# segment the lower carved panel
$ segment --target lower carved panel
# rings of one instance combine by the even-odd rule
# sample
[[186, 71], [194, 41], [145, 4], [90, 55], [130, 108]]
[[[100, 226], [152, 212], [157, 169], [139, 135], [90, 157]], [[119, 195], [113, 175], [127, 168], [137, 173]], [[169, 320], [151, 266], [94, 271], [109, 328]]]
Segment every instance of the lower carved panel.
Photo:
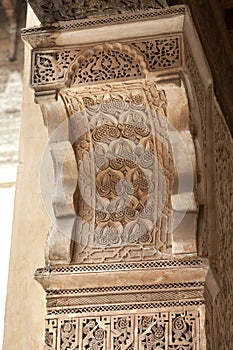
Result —
[[201, 338], [200, 333], [201, 314], [203, 310], [195, 308], [188, 310], [175, 310], [169, 311], [165, 309], [157, 311], [147, 311], [143, 310], [137, 313], [129, 314], [120, 313], [113, 315], [108, 314], [99, 316], [78, 317], [72, 316], [65, 318], [51, 318], [46, 320], [46, 327], [45, 350], [64, 350], [145, 350], [180, 350], [191, 349], [196, 350], [203, 349], [200, 343]]

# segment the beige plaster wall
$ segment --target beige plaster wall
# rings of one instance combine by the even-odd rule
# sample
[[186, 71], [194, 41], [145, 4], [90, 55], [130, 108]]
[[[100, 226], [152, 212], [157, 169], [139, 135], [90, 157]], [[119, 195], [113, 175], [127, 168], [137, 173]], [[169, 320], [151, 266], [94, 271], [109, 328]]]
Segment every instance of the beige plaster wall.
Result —
[[[5, 330], [3, 348], [5, 350], [15, 349], [16, 350], [43, 349], [45, 302], [44, 294], [40, 285], [34, 280], [33, 276], [36, 268], [44, 265], [44, 250], [49, 224], [49, 219], [44, 208], [40, 191], [39, 179], [41, 159], [41, 155], [47, 140], [47, 131], [43, 124], [39, 106], [34, 103], [34, 97], [32, 89], [28, 87], [29, 83], [30, 51], [27, 47], [25, 53], [24, 87], [20, 141], [19, 160], [17, 179], [13, 225], [9, 270], [8, 287], [5, 316]], [[35, 17], [29, 8], [27, 24], [31, 26], [36, 23]]]

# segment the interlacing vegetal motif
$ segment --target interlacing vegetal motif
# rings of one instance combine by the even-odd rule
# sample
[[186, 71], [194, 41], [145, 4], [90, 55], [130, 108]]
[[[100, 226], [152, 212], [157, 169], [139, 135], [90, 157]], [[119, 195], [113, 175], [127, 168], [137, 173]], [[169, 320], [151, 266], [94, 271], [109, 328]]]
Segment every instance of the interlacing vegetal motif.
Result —
[[143, 0], [130, 0], [126, 1], [120, 0], [98, 0], [100, 1], [86, 0], [77, 1], [71, 0], [60, 0], [58, 1], [52, 0], [48, 2], [44, 0], [30, 0], [29, 2], [39, 19], [43, 22], [51, 23], [59, 21], [64, 21], [87, 18], [95, 16], [101, 16], [113, 14], [119, 14], [131, 11], [137, 11], [141, 9], [159, 9], [163, 8], [167, 6], [167, 0], [151, 0], [147, 1]]
[[214, 122], [215, 144], [214, 150], [216, 171], [215, 174], [216, 181], [215, 185], [216, 197], [217, 230], [216, 231], [216, 257], [217, 261], [215, 263], [220, 291], [216, 299], [214, 307], [216, 311], [215, 317], [216, 327], [216, 333], [217, 349], [224, 350], [229, 349], [229, 345], [233, 344], [232, 312], [233, 308], [233, 233], [232, 228], [233, 206], [233, 187], [232, 183], [233, 175], [233, 152], [232, 154], [233, 145], [232, 138], [225, 122], [224, 117], [216, 103], [214, 106]]
[[76, 324], [68, 321], [64, 321], [61, 326], [60, 333], [60, 349], [63, 350], [67, 349], [68, 348], [73, 345], [76, 340]]
[[152, 72], [158, 70], [165, 68], [180, 66], [181, 64], [180, 52], [181, 48], [180, 37], [176, 36], [177, 37], [166, 38], [168, 37], [155, 40], [147, 40], [139, 42], [134, 42], [130, 44], [142, 53], [145, 58], [145, 62], [147, 63], [148, 70]]
[[81, 321], [82, 331], [82, 339], [83, 337], [82, 347], [83, 349], [92, 350], [102, 350], [104, 349], [106, 344], [105, 343], [106, 339], [105, 332], [106, 332], [100, 324], [100, 318], [95, 319], [95, 318], [91, 319], [84, 319]]
[[46, 52], [35, 53], [34, 56], [33, 79], [32, 84], [34, 85], [58, 83], [64, 81], [66, 72], [77, 55], [79, 50], [72, 51], [70, 50], [66, 50], [62, 51]]
[[33, 53], [32, 85], [37, 86], [55, 83], [62, 83], [69, 86], [78, 84], [119, 80], [126, 80], [145, 77], [147, 70], [153, 72], [173, 67], [177, 67], [181, 65], [181, 37], [177, 35], [172, 37], [153, 38], [131, 42], [115, 43], [91, 46], [86, 46], [74, 51], [73, 48], [64, 50], [53, 49], [55, 51], [45, 50], [38, 52], [36, 49]]
[[71, 90], [64, 91], [62, 96], [71, 115], [70, 120], [73, 146], [78, 166], [79, 177], [77, 189], [74, 197], [77, 213], [76, 239], [79, 249], [76, 253], [76, 258], [87, 263], [91, 253], [92, 261], [101, 262], [106, 257], [115, 261], [138, 259], [143, 259], [144, 253], [143, 247], [147, 247], [146, 255], [149, 260], [162, 253], [169, 254], [170, 248], [170, 216], [171, 212], [170, 195], [174, 173], [174, 169], [167, 131], [166, 106], [166, 99], [163, 91], [158, 91], [152, 81], [144, 84], [124, 84], [109, 86], [105, 88], [98, 88], [90, 94], [87, 89], [77, 93]]
[[139, 63], [132, 54], [119, 48], [101, 48], [90, 53], [77, 64], [77, 68], [75, 70], [75, 74], [72, 80], [72, 85], [83, 83], [90, 83], [100, 81], [104, 81], [120, 79], [139, 78], [143, 76], [143, 72], [141, 67]]
[[51, 342], [46, 342], [46, 349], [79, 350], [83, 349], [92, 350], [106, 350], [110, 349], [119, 350], [133, 350], [137, 349], [144, 350], [183, 350], [192, 349], [201, 350], [200, 345], [200, 336], [198, 332], [200, 325], [200, 315], [198, 311], [171, 312], [166, 311], [153, 313], [151, 312], [145, 313], [141, 312], [136, 314], [114, 315], [110, 315], [95, 317], [72, 317], [65, 319], [47, 319], [46, 324], [46, 339], [50, 336]]

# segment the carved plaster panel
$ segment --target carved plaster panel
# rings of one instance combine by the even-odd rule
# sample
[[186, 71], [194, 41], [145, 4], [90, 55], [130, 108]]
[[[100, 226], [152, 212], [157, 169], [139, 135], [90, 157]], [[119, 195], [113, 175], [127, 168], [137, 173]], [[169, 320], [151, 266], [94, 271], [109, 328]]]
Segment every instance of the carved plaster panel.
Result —
[[52, 318], [47, 320], [46, 325], [46, 350], [51, 349], [60, 349], [64, 350], [73, 349], [105, 350], [110, 349], [126, 349], [130, 350], [141, 349], [139, 350], [147, 349], [151, 350], [156, 349], [166, 350], [171, 349], [189, 349], [194, 348], [198, 350], [201, 349], [200, 332], [200, 312], [191, 308], [187, 310], [167, 311], [165, 308], [160, 311], [149, 312], [145, 310], [139, 313], [129, 314], [121, 313], [117, 315], [103, 315], [95, 317], [79, 317], [62, 319]]
[[32, 79], [31, 83], [34, 88], [61, 84], [64, 86], [71, 86], [79, 84], [96, 82], [101, 81], [108, 81], [123, 80], [139, 78], [145, 78], [148, 72], [154, 72], [175, 67], [181, 66], [182, 53], [181, 38], [178, 34], [174, 36], [154, 38], [149, 38], [144, 41], [139, 41], [120, 43], [106, 43], [102, 45], [83, 47], [77, 51], [72, 48], [64, 50], [60, 49], [42, 51], [34, 50], [32, 60], [33, 60]]
[[[187, 259], [179, 260], [167, 261], [167, 266], [162, 262], [153, 262], [142, 271], [140, 267], [126, 266], [123, 274], [121, 270], [112, 271], [110, 266], [105, 270], [99, 270], [99, 264], [94, 271], [92, 266], [89, 274], [81, 270], [74, 276], [71, 269], [67, 268], [61, 273], [61, 268], [57, 267], [50, 270], [50, 274], [38, 274], [37, 278], [46, 290], [47, 310], [45, 332], [45, 339], [46, 349], [115, 349], [121, 350], [126, 349], [138, 350], [159, 348], [164, 350], [173, 349], [191, 349], [204, 350], [206, 344], [204, 328], [205, 316], [204, 296], [206, 272], [207, 265], [205, 260], [192, 259], [187, 264]], [[173, 263], [177, 268], [172, 270], [169, 264]], [[77, 264], [74, 269], [85, 267]], [[151, 265], [156, 263], [159, 270]], [[102, 335], [100, 340], [99, 333], [99, 328]], [[63, 288], [59, 287], [63, 280]], [[105, 277], [108, 271], [108, 278]]]
[[[166, 116], [166, 100], [162, 91], [157, 91], [154, 84], [147, 83], [143, 84], [125, 84], [93, 89], [91, 93], [87, 90], [83, 90], [63, 92], [63, 97], [74, 109], [71, 114], [71, 124], [72, 142], [78, 164], [79, 182], [75, 197], [77, 212], [76, 246], [74, 259], [78, 262], [90, 262], [108, 260], [123, 260], [132, 259], [155, 258], [159, 252], [169, 252], [170, 240], [169, 228], [171, 212], [170, 197], [174, 169], [172, 163], [171, 150], [165, 146], [168, 142]], [[157, 127], [158, 133], [154, 130], [153, 119], [157, 118], [156, 112], [159, 112], [162, 119]], [[80, 123], [86, 124], [87, 131], [79, 138]], [[87, 181], [93, 184], [93, 189], [88, 185], [90, 193], [85, 194]], [[87, 142], [87, 149], [79, 148], [82, 142]], [[150, 109], [156, 101], [157, 109]], [[159, 135], [163, 135], [163, 139], [159, 140]], [[153, 100], [150, 107], [149, 99]], [[91, 203], [89, 198], [94, 199]], [[143, 250], [147, 252], [145, 256]], [[160, 194], [158, 199], [158, 190]]]
[[[75, 246], [73, 260], [82, 263], [113, 261], [149, 260], [161, 257], [171, 256], [171, 247], [174, 253], [195, 252], [195, 242], [197, 210], [194, 200], [192, 205], [185, 203], [185, 197], [189, 198], [188, 203], [192, 200], [192, 182], [190, 189], [185, 187], [184, 194], [179, 183], [183, 175], [191, 181], [193, 176], [193, 165], [195, 170], [195, 158], [194, 149], [188, 131], [184, 134], [170, 130], [169, 122], [167, 118], [167, 102], [165, 92], [157, 89], [153, 80], [139, 83], [125, 83], [74, 89], [63, 90], [61, 95], [69, 115], [70, 131], [70, 141], [73, 146], [78, 167], [78, 184], [74, 198], [77, 218], [76, 223]], [[186, 161], [183, 153], [182, 159], [176, 156], [179, 137], [192, 150]], [[177, 229], [173, 224], [178, 220], [180, 225], [182, 214], [184, 226], [189, 222], [189, 232], [187, 232], [187, 245], [182, 244], [184, 228], [176, 223]]]
[[[58, 204], [55, 208], [56, 221], [50, 231], [50, 248], [56, 247], [53, 237], [59, 237], [64, 229], [69, 231], [68, 238], [75, 241], [73, 254], [67, 240], [67, 253], [62, 257], [62, 253], [48, 253], [48, 260], [61, 262], [65, 260], [83, 263], [114, 261], [148, 260], [167, 257], [176, 254], [196, 254], [196, 234], [197, 208], [194, 194], [196, 162], [195, 150], [191, 134], [188, 128], [188, 101], [182, 80], [177, 75], [175, 82], [169, 76], [160, 78], [160, 82], [167, 79], [170, 85], [165, 85], [165, 90], [157, 89], [154, 79], [147, 77], [145, 59], [151, 68], [159, 62], [158, 66], [159, 72], [167, 64], [179, 67], [181, 63], [180, 36], [169, 37], [170, 44], [164, 39], [134, 42], [135, 48], [131, 50], [129, 45], [115, 43], [95, 46], [91, 49], [85, 48], [76, 58], [76, 53], [53, 54], [50, 68], [43, 70], [44, 77], [49, 73], [49, 82], [54, 80], [53, 87], [61, 87], [59, 81], [66, 77], [71, 89], [62, 89], [56, 102], [56, 95], [51, 99], [54, 90], [46, 92], [39, 89], [40, 85], [45, 88], [44, 78], [35, 87], [50, 134], [55, 133], [50, 143], [51, 153], [54, 159], [54, 164], [60, 164], [62, 157], [52, 149], [62, 149], [62, 144], [53, 144], [58, 142], [72, 145], [76, 159], [78, 173], [74, 204], [76, 215], [60, 212], [58, 217], [56, 212]], [[61, 56], [65, 61], [63, 69], [57, 68], [56, 57], [62, 62]], [[116, 81], [124, 79], [125, 83], [106, 84], [106, 81]], [[63, 174], [55, 172], [55, 182], [62, 184], [58, 177]], [[179, 110], [171, 109], [176, 103], [180, 103]], [[145, 71], [144, 79], [137, 83], [138, 78], [142, 78]], [[170, 59], [162, 59], [160, 53]], [[61, 188], [61, 193], [66, 192], [66, 188]], [[140, 49], [141, 56], [135, 51]], [[91, 85], [98, 82], [103, 85]], [[56, 153], [61, 159], [56, 160]], [[64, 130], [59, 132], [60, 125]], [[136, 63], [132, 66], [133, 58]], [[170, 97], [168, 102], [166, 94]], [[74, 167], [73, 160], [70, 165]]]
[[216, 213], [217, 217], [216, 234], [214, 238], [214, 245], [216, 253], [216, 260], [210, 262], [214, 265], [218, 278], [220, 292], [213, 304], [213, 314], [215, 339], [216, 349], [227, 349], [232, 344], [233, 336], [232, 311], [233, 309], [233, 238], [232, 226], [233, 208], [233, 187], [232, 183], [233, 175], [233, 157], [232, 153], [233, 145], [232, 138], [229, 130], [226, 124], [222, 113], [217, 102], [215, 101], [213, 110], [214, 122], [214, 128], [215, 142], [214, 153], [216, 161], [215, 165], [216, 181]]
[[35, 13], [38, 17], [42, 23], [47, 22], [47, 23], [52, 22], [63, 21], [86, 18], [91, 17], [97, 17], [112, 14], [118, 14], [135, 11], [142, 9], [160, 9], [168, 6], [166, 0], [147, 1], [143, 0], [132, 0], [128, 1], [116, 0], [99, 0], [98, 2], [90, 0], [82, 1], [77, 1], [63, 0], [55, 1], [53, 0], [48, 3], [47, 1], [29, 0], [29, 2], [33, 9]]
[[[81, 46], [63, 51], [59, 49], [52, 51], [33, 51], [33, 63], [32, 82], [46, 118], [51, 133], [57, 125], [50, 121], [50, 101], [46, 102], [55, 91], [54, 99], [57, 95], [56, 89], [61, 89], [56, 109], [59, 111], [62, 99], [68, 115], [70, 133], [66, 140], [72, 144], [78, 168], [78, 183], [74, 197], [76, 216], [75, 220], [67, 216], [68, 237], [75, 241], [74, 250], [69, 259], [79, 263], [91, 263], [115, 261], [151, 260], [157, 258], [164, 258], [175, 254], [196, 253], [196, 231], [197, 211], [192, 184], [195, 179], [196, 160], [192, 138], [188, 128], [188, 116], [187, 99], [183, 84], [178, 75], [174, 78], [169, 76], [182, 66], [182, 37], [176, 34], [164, 37], [151, 37], [141, 40], [107, 43], [89, 46]], [[159, 80], [171, 82], [174, 90], [173, 99], [178, 102], [181, 97], [182, 123], [179, 112], [172, 111], [168, 121], [166, 92], [158, 89], [152, 77], [157, 75], [164, 76]], [[189, 149], [189, 160], [178, 156], [179, 142], [184, 143]], [[61, 232], [58, 217], [50, 232], [50, 237], [56, 237], [56, 232]], [[180, 191], [179, 183], [182, 177], [191, 183], [191, 188]], [[53, 260], [58, 254], [49, 253], [48, 260], [61, 262], [68, 257]], [[173, 132], [170, 124], [172, 118], [175, 123]], [[96, 195], [102, 200], [100, 209]], [[180, 88], [174, 88], [177, 80]], [[126, 83], [116, 85], [118, 80]], [[132, 81], [141, 79], [140, 84]], [[168, 104], [176, 104], [171, 102], [171, 95]], [[166, 90], [170, 95], [170, 86]], [[187, 236], [184, 242], [184, 230]], [[96, 83], [105, 84], [98, 87]], [[167, 69], [168, 77], [164, 78]], [[71, 89], [63, 89], [67, 85]], [[87, 88], [80, 87], [88, 84]]]
[[64, 81], [65, 77], [65, 74], [79, 52], [79, 50], [73, 50], [75, 51], [68, 50], [64, 51], [62, 50], [56, 51], [51, 52], [41, 52], [35, 53], [34, 58], [34, 63], [33, 67], [34, 72], [33, 77], [33, 85], [47, 84], [52, 83], [57, 83], [60, 81]]

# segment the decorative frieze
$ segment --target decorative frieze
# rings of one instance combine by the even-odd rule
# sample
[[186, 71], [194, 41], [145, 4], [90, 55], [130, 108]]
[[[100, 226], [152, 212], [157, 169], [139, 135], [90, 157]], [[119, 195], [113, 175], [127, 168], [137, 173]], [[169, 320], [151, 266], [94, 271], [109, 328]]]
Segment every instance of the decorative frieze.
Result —
[[201, 323], [200, 318], [200, 311], [189, 308], [184, 310], [170, 311], [164, 310], [151, 312], [143, 310], [137, 313], [112, 315], [103, 315], [95, 317], [73, 317], [64, 319], [50, 318], [46, 320], [46, 335], [45, 337], [46, 349], [60, 349], [64, 350], [73, 349], [105, 350], [110, 349], [128, 349], [132, 350], [139, 349], [161, 349], [165, 350], [172, 349], [190, 349], [194, 348], [198, 350], [202, 349], [201, 345], [200, 332]]
[[189, 268], [190, 267], [204, 268], [207, 264], [207, 260], [200, 259], [194, 258], [187, 258], [183, 259], [176, 259], [148, 261], [136, 262], [115, 263], [91, 265], [86, 264], [78, 265], [59, 266], [40, 268], [36, 270], [35, 277], [39, 279], [41, 277], [48, 274], [57, 274], [62, 275], [67, 273], [78, 274], [92, 272], [96, 273], [99, 272], [112, 272], [116, 271], [139, 270], [154, 269], [159, 270], [165, 268], [170, 268], [175, 269], [183, 267]]
[[61, 84], [70, 86], [80, 84], [98, 82], [102, 82], [132, 79], [145, 78], [147, 71], [154, 72], [181, 66], [182, 58], [181, 37], [177, 35], [163, 38], [153, 38], [142, 41], [115, 43], [83, 47], [77, 50], [72, 49], [57, 49], [45, 51], [34, 50], [32, 60], [32, 87], [37, 87], [50, 85]]
[[50, 314], [62, 307], [64, 312], [67, 308], [69, 309], [78, 305], [87, 305], [91, 304], [96, 305], [112, 304], [115, 305], [121, 303], [125, 304], [138, 303], [140, 304], [146, 301], [146, 303], [161, 302], [166, 302], [178, 300], [182, 297], [182, 302], [190, 301], [190, 298], [197, 300], [201, 300], [203, 298], [204, 282], [184, 282], [182, 283], [176, 283], [152, 285], [148, 284], [142, 285], [130, 285], [106, 287], [90, 288], [82, 288], [70, 290], [52, 290], [47, 292], [47, 309]]
[[[175, 283], [147, 284], [136, 284], [132, 285], [126, 284], [120, 286], [116, 284], [106, 287], [102, 287], [70, 289], [55, 289], [47, 290], [47, 311], [45, 331], [45, 339], [46, 349], [115, 349], [154, 349], [158, 347], [163, 350], [174, 349], [193, 349], [202, 350], [205, 346], [205, 335], [202, 327], [205, 312], [204, 301], [204, 280]], [[101, 328], [101, 340], [99, 334]]]

